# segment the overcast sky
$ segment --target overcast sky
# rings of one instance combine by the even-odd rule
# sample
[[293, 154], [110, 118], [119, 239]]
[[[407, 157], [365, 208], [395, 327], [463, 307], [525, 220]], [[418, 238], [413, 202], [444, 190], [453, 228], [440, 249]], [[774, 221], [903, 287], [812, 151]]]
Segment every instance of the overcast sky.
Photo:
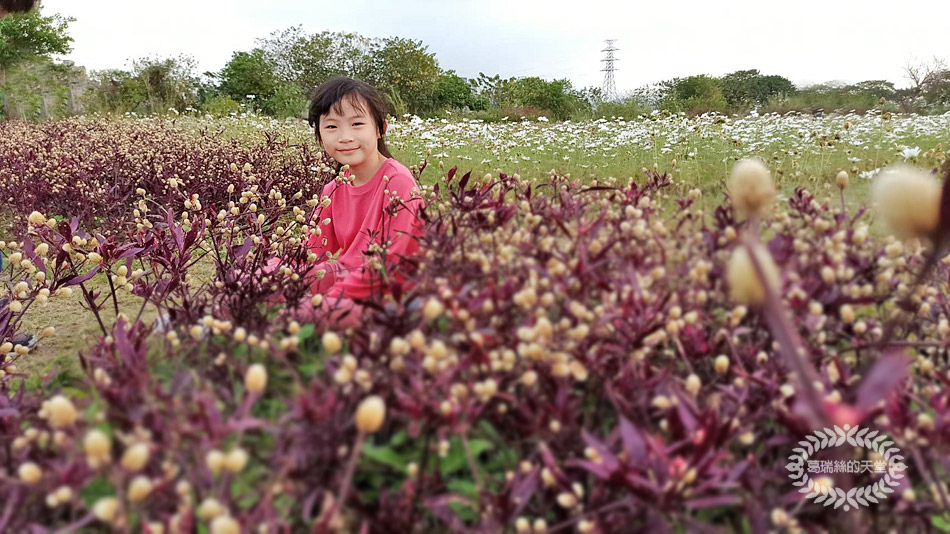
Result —
[[746, 0], [709, 1], [509, 0], [361, 0], [310, 1], [292, 0], [166, 0], [160, 3], [123, 0], [43, 0], [45, 13], [59, 13], [77, 18], [70, 28], [75, 50], [67, 57], [90, 69], [125, 68], [131, 58], [188, 54], [195, 58], [200, 72], [221, 69], [234, 52], [253, 48], [257, 39], [299, 23], [307, 32], [346, 31], [369, 37], [397, 36], [421, 40], [434, 53], [441, 67], [471, 78], [480, 72], [505, 76], [540, 76], [546, 79], [568, 78], [578, 87], [603, 85], [604, 39], [616, 39], [616, 84], [619, 92], [672, 77], [704, 73], [718, 76], [739, 69], [756, 68], [767, 74], [781, 74], [800, 84], [837, 80], [848, 82], [884, 78], [904, 87], [903, 67], [910, 60], [925, 61], [935, 56], [950, 59], [950, 2], [799, 0], [793, 3]]

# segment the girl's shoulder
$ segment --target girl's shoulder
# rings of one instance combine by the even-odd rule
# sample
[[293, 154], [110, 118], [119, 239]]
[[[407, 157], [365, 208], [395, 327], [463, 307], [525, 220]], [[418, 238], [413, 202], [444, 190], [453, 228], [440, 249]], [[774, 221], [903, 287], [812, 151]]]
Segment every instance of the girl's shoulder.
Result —
[[408, 181], [415, 184], [415, 180], [411, 171], [404, 165], [394, 158], [389, 158], [384, 165], [384, 173], [389, 179], [391, 183], [395, 178], [402, 182]]
[[387, 189], [403, 192], [409, 192], [419, 187], [411, 171], [402, 164], [393, 158], [389, 158], [384, 165], [385, 168], [383, 174], [388, 178]]

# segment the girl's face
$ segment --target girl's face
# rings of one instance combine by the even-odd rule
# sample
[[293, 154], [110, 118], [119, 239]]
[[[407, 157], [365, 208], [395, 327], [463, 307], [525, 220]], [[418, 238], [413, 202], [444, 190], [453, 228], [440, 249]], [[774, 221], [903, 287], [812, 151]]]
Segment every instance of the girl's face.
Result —
[[[358, 107], [354, 106], [350, 98], [345, 98], [342, 102], [342, 113], [337, 113], [333, 106], [326, 115], [321, 116], [319, 127], [319, 138], [324, 149], [333, 159], [341, 164], [348, 164], [352, 168], [358, 168], [364, 163], [373, 163], [382, 157], [378, 150], [377, 141], [381, 136], [372, 117], [365, 111], [367, 107], [365, 103]], [[382, 129], [384, 133], [388, 124], [384, 122]]]

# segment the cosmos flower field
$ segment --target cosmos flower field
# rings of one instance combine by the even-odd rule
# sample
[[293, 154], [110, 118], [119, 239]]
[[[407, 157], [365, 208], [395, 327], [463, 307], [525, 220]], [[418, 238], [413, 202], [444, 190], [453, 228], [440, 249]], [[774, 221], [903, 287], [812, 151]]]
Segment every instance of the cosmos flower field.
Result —
[[[305, 124], [253, 117], [79, 118], [39, 124], [0, 122], [0, 183], [4, 301], [0, 318], [0, 532], [258, 533], [335, 532], [611, 533], [628, 532], [950, 532], [950, 375], [948, 371], [950, 195], [944, 192], [950, 116], [862, 115], [724, 117], [667, 115], [585, 122], [428, 120], [407, 116], [391, 121], [389, 137], [394, 156], [417, 173], [426, 233], [403, 286], [392, 280], [385, 242], [371, 248], [368, 260], [388, 294], [369, 298], [359, 325], [341, 330], [301, 320], [290, 302], [321, 315], [335, 304], [308, 294], [319, 261], [301, 247], [322, 226], [322, 185], [336, 178]], [[803, 446], [817, 463], [885, 466], [879, 469], [817, 473], [788, 461]], [[823, 430], [844, 438], [813, 446], [807, 437]], [[42, 338], [34, 349], [17, 342], [24, 331]], [[273, 272], [260, 269], [276, 257], [285, 267]], [[397, 199], [386, 209], [393, 215], [410, 199]]]

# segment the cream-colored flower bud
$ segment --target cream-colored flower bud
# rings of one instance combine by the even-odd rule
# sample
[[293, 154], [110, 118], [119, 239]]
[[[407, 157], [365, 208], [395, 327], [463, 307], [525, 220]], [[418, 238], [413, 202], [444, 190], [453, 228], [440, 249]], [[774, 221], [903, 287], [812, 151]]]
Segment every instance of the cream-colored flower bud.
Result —
[[220, 515], [212, 521], [210, 530], [212, 534], [241, 534], [241, 529], [239, 523], [231, 517], [227, 515]]
[[113, 497], [105, 497], [98, 500], [93, 507], [93, 514], [98, 520], [110, 525], [115, 520], [119, 507], [119, 502], [117, 498]]
[[411, 347], [417, 350], [421, 351], [425, 349], [426, 343], [426, 338], [424, 333], [417, 329], [411, 332], [408, 338]]
[[135, 472], [139, 471], [147, 465], [150, 453], [148, 444], [139, 442], [126, 449], [120, 461], [121, 466], [128, 471]]
[[41, 330], [40, 334], [39, 334], [41, 338], [47, 338], [51, 337], [55, 335], [55, 327], [51, 326], [48, 326]]
[[224, 466], [230, 473], [238, 473], [242, 471], [248, 463], [249, 457], [248, 453], [243, 448], [235, 448], [228, 453], [226, 457]]
[[38, 226], [45, 225], [47, 221], [46, 217], [41, 213], [37, 211], [34, 211], [29, 214], [28, 221], [31, 225]]
[[771, 519], [774, 526], [779, 527], [783, 527], [789, 524], [789, 517], [787, 513], [784, 509], [778, 508], [774, 508], [771, 513]]
[[46, 243], [42, 243], [36, 247], [35, 251], [38, 256], [44, 257], [48, 254], [49, 250], [49, 245]]
[[111, 439], [104, 433], [96, 428], [86, 433], [83, 442], [83, 447], [87, 457], [100, 461], [108, 460], [111, 455]]
[[673, 405], [669, 398], [664, 395], [657, 395], [651, 400], [651, 405], [661, 410], [666, 410], [668, 409]]
[[38, 483], [41, 479], [43, 474], [41, 468], [35, 463], [31, 462], [27, 462], [20, 465], [18, 469], [18, 476], [24, 483], [32, 485]]
[[428, 299], [425, 304], [423, 310], [423, 315], [426, 320], [431, 320], [437, 317], [443, 313], [445, 308], [441, 301], [433, 297]]
[[396, 356], [403, 356], [409, 353], [411, 349], [410, 345], [404, 338], [400, 337], [395, 337], [391, 340], [390, 347], [390, 353]]
[[570, 509], [577, 505], [577, 500], [576, 496], [572, 493], [568, 492], [561, 492], [557, 497], [557, 501], [560, 506], [566, 509]]
[[322, 337], [322, 343], [323, 347], [328, 354], [335, 354], [341, 350], [343, 344], [339, 335], [331, 331], [326, 331]]
[[688, 376], [685, 383], [685, 388], [687, 392], [694, 396], [698, 394], [701, 389], [702, 385], [701, 379], [694, 373]]
[[364, 399], [358, 407], [355, 418], [357, 428], [361, 433], [372, 434], [379, 430], [385, 420], [386, 412], [386, 408], [385, 403], [381, 397], [373, 395]]
[[728, 371], [730, 363], [728, 356], [724, 355], [718, 355], [714, 362], [714, 367], [717, 373], [724, 374]]
[[217, 449], [213, 449], [206, 454], [205, 459], [205, 464], [213, 474], [218, 474], [224, 469], [226, 461], [226, 457], [224, 453]]
[[903, 238], [928, 236], [935, 230], [938, 222], [941, 197], [941, 183], [925, 170], [903, 164], [894, 164], [882, 170], [876, 178], [871, 193], [877, 208], [892, 231], [899, 237]]
[[742, 159], [734, 166], [731, 174], [728, 187], [732, 202], [739, 212], [747, 216], [755, 215], [760, 216], [767, 216], [776, 197], [776, 191], [769, 170], [761, 160], [755, 159]]
[[840, 315], [841, 319], [844, 323], [849, 324], [853, 323], [855, 319], [855, 313], [852, 306], [848, 304], [843, 304], [840, 309]]
[[[730, 298], [737, 303], [748, 304], [759, 304], [764, 302], [766, 293], [765, 287], [754, 266], [747, 247], [741, 246], [734, 249], [727, 267], [727, 279], [730, 290]], [[776, 292], [779, 288], [779, 271], [770, 253], [760, 245], [756, 244], [752, 247], [753, 253], [765, 277], [765, 282]]]
[[837, 187], [841, 190], [843, 190], [847, 188], [849, 184], [849, 175], [847, 171], [843, 170], [836, 175], [835, 183]]
[[49, 424], [55, 428], [64, 428], [72, 426], [78, 417], [78, 413], [72, 401], [63, 395], [56, 395], [47, 402]]
[[246, 390], [253, 394], [261, 394], [264, 390], [267, 384], [268, 376], [266, 368], [261, 363], [255, 363], [250, 366], [246, 372], [244, 381]]
[[72, 500], [73, 496], [73, 490], [68, 486], [63, 485], [59, 487], [54, 493], [57, 500], [59, 504], [63, 504], [67, 503]]
[[189, 332], [192, 338], [196, 340], [200, 340], [203, 336], [204, 332], [204, 328], [200, 325], [194, 325], [190, 328]]
[[127, 495], [130, 502], [137, 503], [146, 499], [153, 489], [153, 483], [149, 478], [143, 475], [138, 475], [130, 483], [128, 488]]
[[199, 518], [205, 521], [210, 521], [217, 517], [223, 515], [228, 511], [226, 509], [216, 498], [210, 497], [202, 501], [197, 511], [197, 514]]

